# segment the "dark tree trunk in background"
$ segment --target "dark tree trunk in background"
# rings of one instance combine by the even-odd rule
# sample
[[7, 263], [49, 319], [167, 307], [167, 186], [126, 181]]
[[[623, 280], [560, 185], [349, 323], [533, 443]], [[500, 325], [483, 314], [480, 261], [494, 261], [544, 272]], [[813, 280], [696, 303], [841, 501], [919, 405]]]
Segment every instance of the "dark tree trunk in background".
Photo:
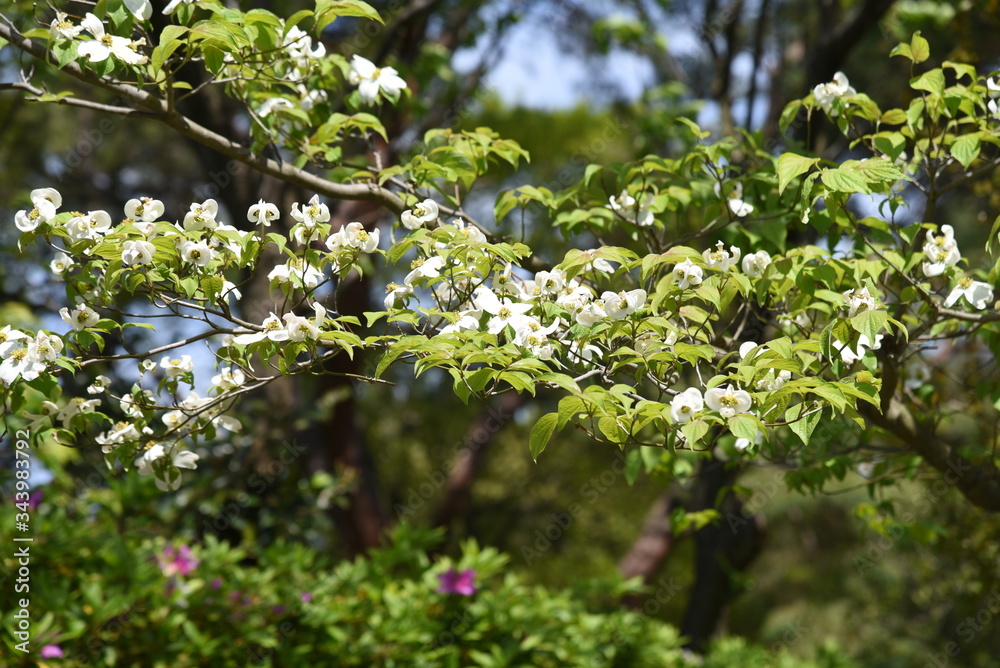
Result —
[[695, 580], [681, 627], [681, 632], [687, 639], [687, 647], [697, 652], [703, 652], [716, 629], [727, 605], [734, 594], [730, 573], [746, 570], [760, 552], [764, 536], [763, 526], [757, 518], [746, 513], [740, 501], [729, 489], [739, 474], [739, 468], [726, 468], [725, 463], [713, 458], [701, 461], [695, 484], [689, 510], [693, 512], [715, 508], [721, 492], [724, 497], [718, 509], [721, 515], [721, 521], [710, 524], [695, 532]]
[[[620, 561], [618, 569], [623, 578], [642, 577], [644, 584], [650, 584], [656, 574], [661, 568], [669, 555], [675, 540], [671, 522], [671, 513], [680, 503], [673, 491], [662, 494], [652, 505], [647, 515], [641, 534], [627, 554]], [[643, 604], [644, 596], [629, 596], [624, 601], [625, 605], [632, 608], [638, 608]]]
[[445, 495], [435, 513], [433, 524], [444, 528], [450, 532], [456, 522], [466, 514], [472, 487], [481, 468], [496, 431], [511, 418], [516, 410], [526, 402], [520, 394], [510, 392], [501, 396], [480, 414], [467, 431], [463, 442], [466, 446], [456, 454], [457, 458], [447, 480]]

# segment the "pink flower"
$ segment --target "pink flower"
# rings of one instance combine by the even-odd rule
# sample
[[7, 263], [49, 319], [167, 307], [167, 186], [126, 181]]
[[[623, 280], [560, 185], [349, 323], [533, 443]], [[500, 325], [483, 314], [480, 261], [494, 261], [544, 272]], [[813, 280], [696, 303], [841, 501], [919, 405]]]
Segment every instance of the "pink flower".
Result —
[[163, 557], [159, 560], [159, 564], [164, 574], [168, 576], [180, 575], [187, 576], [197, 567], [200, 562], [186, 545], [182, 545], [180, 548], [168, 547], [164, 550]]
[[313, 598], [311, 593], [307, 592], [301, 594], [300, 598], [303, 603], [307, 603], [311, 602], [312, 598]]
[[465, 596], [470, 596], [474, 594], [476, 590], [474, 580], [476, 574], [475, 570], [469, 569], [465, 570], [460, 573], [453, 568], [438, 576], [441, 583], [436, 592], [446, 594], [457, 594]]
[[44, 645], [40, 651], [40, 658], [46, 659], [57, 658], [63, 658], [64, 654], [59, 645]]

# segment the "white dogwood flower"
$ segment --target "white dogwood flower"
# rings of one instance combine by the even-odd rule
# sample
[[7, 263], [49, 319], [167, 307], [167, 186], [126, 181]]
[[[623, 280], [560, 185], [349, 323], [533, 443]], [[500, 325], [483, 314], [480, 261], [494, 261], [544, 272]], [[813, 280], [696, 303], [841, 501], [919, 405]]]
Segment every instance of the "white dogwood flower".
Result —
[[260, 199], [258, 203], [249, 207], [247, 215], [247, 221], [269, 227], [272, 221], [279, 217], [279, 211], [276, 205], [265, 201], [264, 199]]
[[100, 394], [106, 392], [109, 387], [110, 387], [111, 381], [107, 376], [102, 375], [98, 375], [92, 383], [87, 388], [87, 394]]
[[155, 253], [155, 247], [152, 243], [142, 240], [124, 241], [123, 248], [121, 257], [123, 265], [128, 266], [136, 264], [143, 265], [152, 263], [153, 257]]
[[28, 339], [28, 355], [33, 361], [41, 363], [50, 362], [54, 362], [63, 348], [63, 341], [57, 336], [48, 334], [44, 332], [38, 332], [34, 339]]
[[[728, 206], [731, 212], [738, 217], [745, 217], [754, 211], [754, 207], [743, 200], [743, 184], [737, 180], [725, 198]], [[722, 184], [717, 181], [714, 187], [716, 195], [722, 198]]]
[[384, 299], [384, 306], [386, 310], [390, 310], [391, 308], [395, 307], [398, 302], [404, 300], [408, 297], [413, 294], [413, 289], [411, 285], [405, 283], [401, 285], [391, 282], [386, 287], [386, 295]]
[[850, 86], [847, 77], [842, 72], [838, 71], [835, 74], [831, 82], [820, 84], [814, 87], [813, 92], [814, 97], [827, 114], [836, 115], [835, 113], [831, 114], [834, 102], [842, 97], [851, 96], [856, 94], [856, 90]]
[[703, 272], [702, 268], [696, 265], [690, 260], [686, 260], [674, 266], [672, 273], [680, 289], [688, 289], [701, 283], [703, 279]]
[[50, 268], [55, 275], [60, 276], [75, 264], [74, 260], [64, 253], [59, 253], [50, 263]]
[[291, 284], [297, 287], [303, 287], [307, 289], [315, 288], [323, 280], [323, 272], [299, 258], [291, 258], [284, 264], [276, 265], [268, 275], [268, 280], [280, 284]]
[[861, 312], [868, 310], [874, 310], [876, 307], [876, 298], [870, 294], [868, 287], [864, 287], [859, 289], [852, 289], [844, 292], [843, 297], [849, 309], [848, 317], [852, 317]]
[[162, 11], [162, 15], [171, 15], [182, 4], [191, 4], [196, 0], [171, 0], [164, 8]]
[[163, 357], [159, 365], [165, 372], [168, 378], [174, 378], [184, 373], [188, 373], [193, 372], [194, 368], [193, 362], [190, 355], [182, 355], [181, 358], [171, 358], [168, 356]]
[[992, 300], [994, 290], [992, 286], [986, 283], [975, 281], [967, 277], [963, 277], [949, 295], [944, 302], [944, 307], [949, 308], [955, 304], [960, 298], [964, 298], [968, 303], [978, 310], [985, 309], [991, 299]]
[[746, 391], [735, 389], [731, 384], [724, 388], [713, 388], [705, 392], [705, 401], [709, 408], [719, 412], [722, 417], [727, 419], [741, 413], [747, 413], [752, 405], [752, 398]]
[[100, 319], [99, 314], [88, 306], [84, 304], [79, 304], [72, 311], [65, 307], [59, 310], [60, 315], [64, 322], [70, 325], [76, 331], [81, 331], [86, 328], [95, 326]]
[[566, 286], [566, 273], [558, 268], [551, 271], [540, 271], [535, 274], [534, 280], [536, 285], [544, 295], [558, 295]]
[[832, 346], [840, 352], [843, 362], [849, 365], [863, 358], [868, 350], [879, 350], [883, 339], [883, 335], [876, 335], [876, 339], [873, 346], [868, 337], [862, 334], [859, 338], [859, 342], [856, 349], [851, 349], [848, 345], [837, 340], [833, 341]]
[[243, 334], [234, 337], [233, 342], [240, 345], [246, 345], [267, 339], [278, 342], [288, 340], [288, 333], [281, 320], [272, 312], [269, 317], [264, 320], [261, 326], [262, 330], [258, 332]]
[[147, 197], [129, 199], [125, 205], [124, 210], [126, 217], [135, 221], [149, 223], [154, 222], [164, 215], [165, 207], [161, 201]]
[[624, 189], [618, 197], [612, 196], [609, 199], [609, 208], [622, 216], [627, 220], [641, 227], [647, 227], [652, 225], [654, 221], [654, 215], [649, 207], [651, 203], [651, 196], [647, 195], [643, 198], [641, 207], [637, 205], [638, 201], [626, 191]]
[[49, 188], [31, 190], [30, 197], [33, 207], [30, 211], [18, 211], [15, 215], [15, 225], [21, 232], [30, 232], [37, 228], [38, 224], [50, 222], [57, 214], [57, 210], [62, 202], [61, 196], [56, 190]]
[[671, 401], [671, 418], [675, 424], [680, 424], [685, 423], [692, 419], [693, 415], [704, 409], [704, 402], [701, 391], [693, 387], [685, 390], [674, 397]]
[[214, 252], [208, 245], [207, 241], [201, 241], [197, 242], [189, 240], [183, 242], [180, 247], [180, 256], [182, 260], [203, 267], [213, 260]]
[[599, 299], [587, 304], [575, 314], [575, 319], [577, 323], [588, 327], [591, 327], [601, 321], [608, 317], [603, 299]]
[[644, 305], [647, 297], [647, 292], [642, 289], [636, 289], [629, 291], [621, 291], [617, 293], [607, 291], [602, 294], [601, 299], [603, 302], [603, 309], [607, 317], [616, 320], [620, 320], [629, 316]]
[[112, 225], [111, 215], [102, 210], [88, 212], [86, 215], [75, 216], [66, 223], [66, 231], [74, 242], [86, 239], [99, 239], [109, 232]]
[[935, 234], [929, 229], [923, 249], [926, 261], [922, 263], [922, 269], [926, 277], [932, 277], [940, 275], [950, 266], [957, 264], [962, 259], [954, 237], [954, 229], [949, 225], [944, 225], [939, 228], [939, 233]]
[[744, 273], [751, 278], [758, 278], [762, 276], [767, 267], [771, 262], [771, 256], [764, 250], [744, 256], [742, 263], [742, 268]]
[[417, 257], [411, 264], [411, 270], [404, 279], [404, 284], [411, 285], [416, 281], [422, 278], [436, 278], [440, 276], [440, 272], [446, 265], [446, 260], [440, 256], [436, 256], [426, 259]]
[[244, 385], [246, 381], [246, 377], [243, 371], [238, 367], [227, 367], [220, 369], [220, 373], [212, 377], [211, 382], [212, 386], [222, 391], [236, 388]]
[[185, 216], [183, 222], [184, 229], [188, 231], [213, 230], [217, 227], [216, 217], [218, 213], [218, 205], [216, 200], [210, 198], [200, 204], [196, 203], [191, 203], [189, 212]]
[[74, 39], [83, 31], [83, 27], [73, 24], [66, 13], [61, 11], [56, 11], [56, 17], [50, 24], [50, 35], [53, 40], [69, 39], [70, 40]]
[[291, 213], [292, 218], [298, 222], [311, 227], [319, 223], [328, 223], [331, 217], [329, 207], [325, 204], [320, 202], [318, 195], [314, 195], [300, 210], [300, 206], [298, 202], [293, 203]]
[[433, 199], [426, 199], [417, 205], [412, 209], [404, 211], [401, 215], [401, 222], [404, 227], [410, 230], [415, 230], [423, 226], [432, 224], [439, 217], [439, 206]]
[[388, 97], [394, 97], [407, 87], [406, 82], [399, 76], [397, 71], [391, 67], [378, 68], [370, 61], [360, 56], [355, 54], [351, 62], [351, 68], [348, 79], [352, 85], [357, 85], [361, 99], [366, 104], [373, 104], [381, 91]]
[[724, 243], [718, 240], [715, 251], [706, 249], [703, 254], [706, 264], [709, 268], [717, 269], [723, 273], [728, 272], [731, 266], [738, 264], [741, 257], [741, 250], [735, 246], [731, 246], [729, 251], [724, 250]]
[[126, 64], [135, 65], [144, 64], [147, 60], [146, 56], [138, 51], [141, 42], [135, 42], [124, 37], [106, 34], [103, 23], [93, 13], [87, 13], [81, 24], [95, 39], [83, 42], [77, 48], [78, 57], [87, 57], [91, 63], [102, 62], [112, 55]]
[[489, 333], [498, 334], [509, 325], [516, 331], [519, 327], [526, 326], [530, 318], [524, 314], [531, 309], [531, 304], [517, 303], [506, 297], [501, 300], [488, 288], [482, 286], [474, 292], [473, 302], [476, 308], [493, 316], [489, 321], [487, 326]]

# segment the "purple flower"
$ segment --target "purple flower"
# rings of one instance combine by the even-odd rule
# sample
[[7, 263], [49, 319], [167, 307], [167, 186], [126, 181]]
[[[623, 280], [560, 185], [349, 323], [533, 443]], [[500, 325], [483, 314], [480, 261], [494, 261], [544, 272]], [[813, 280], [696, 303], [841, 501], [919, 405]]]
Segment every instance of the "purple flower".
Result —
[[217, 578], [213, 579], [210, 585], [213, 590], [217, 590], [221, 588], [222, 582], [220, 578]]
[[187, 576], [197, 567], [200, 562], [186, 545], [182, 545], [179, 549], [169, 546], [164, 550], [163, 557], [159, 560], [159, 564], [164, 574], [168, 576], [179, 575]]
[[286, 609], [286, 606], [282, 605], [277, 605], [271, 607], [272, 612], [277, 615], [280, 615], [284, 613]]
[[439, 575], [440, 585], [437, 590], [438, 593], [447, 594], [457, 594], [465, 596], [470, 596], [474, 594], [476, 590], [474, 579], [476, 574], [475, 570], [471, 569], [464, 570], [460, 573], [453, 568]]
[[303, 603], [307, 603], [311, 602], [312, 598], [313, 598], [311, 593], [307, 592], [301, 594], [300, 598]]
[[44, 645], [40, 651], [40, 658], [46, 659], [57, 658], [63, 658], [64, 654], [59, 645]]
[[44, 490], [41, 488], [37, 488], [30, 494], [28, 502], [29, 509], [33, 511], [38, 507], [44, 496]]

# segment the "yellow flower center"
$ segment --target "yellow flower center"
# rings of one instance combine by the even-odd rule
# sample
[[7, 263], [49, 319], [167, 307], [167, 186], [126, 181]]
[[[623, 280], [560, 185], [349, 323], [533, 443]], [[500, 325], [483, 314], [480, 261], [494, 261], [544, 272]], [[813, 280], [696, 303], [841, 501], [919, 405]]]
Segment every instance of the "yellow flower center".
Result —
[[509, 308], [506, 307], [502, 307], [497, 314], [499, 318], [504, 320], [508, 319], [513, 315]]
[[972, 286], [972, 279], [968, 277], [964, 277], [959, 280], [959, 284], [962, 288], [966, 289]]
[[81, 310], [82, 311], [78, 311], [76, 319], [78, 323], [84, 323], [88, 321], [90, 317], [89, 313], [85, 311]]
[[280, 330], [283, 326], [276, 320], [272, 320], [265, 325], [264, 330], [266, 332], [270, 332]]
[[415, 258], [411, 263], [411, 269], [416, 269], [422, 266], [425, 262], [424, 258]]
[[727, 394], [720, 398], [720, 405], [727, 407], [735, 407], [739, 405], [739, 400], [732, 394]]
[[19, 348], [14, 351], [11, 355], [11, 359], [13, 359], [15, 364], [19, 363], [24, 360], [28, 352], [23, 348]]
[[112, 36], [108, 35], [105, 35], [100, 38], [100, 42], [107, 47], [111, 47], [113, 44]]

